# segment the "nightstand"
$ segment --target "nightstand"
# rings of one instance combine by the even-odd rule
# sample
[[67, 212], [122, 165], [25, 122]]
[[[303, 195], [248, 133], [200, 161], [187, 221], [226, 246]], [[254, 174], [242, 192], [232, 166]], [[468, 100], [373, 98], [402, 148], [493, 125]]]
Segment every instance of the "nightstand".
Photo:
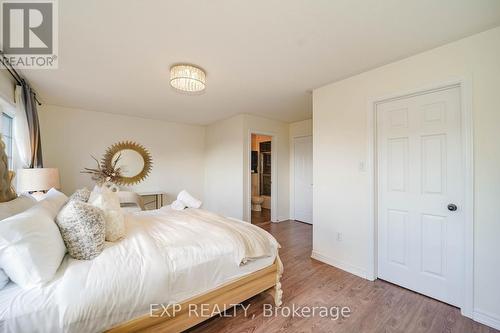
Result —
[[153, 191], [149, 192], [141, 192], [137, 193], [141, 196], [145, 209], [146, 210], [152, 210], [161, 208], [164, 204], [164, 196], [168, 193], [161, 191]]

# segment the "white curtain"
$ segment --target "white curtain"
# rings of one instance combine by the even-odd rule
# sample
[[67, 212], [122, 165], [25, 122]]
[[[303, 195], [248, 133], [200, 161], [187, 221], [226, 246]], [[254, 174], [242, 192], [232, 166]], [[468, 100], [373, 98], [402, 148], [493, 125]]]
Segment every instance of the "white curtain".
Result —
[[26, 113], [26, 107], [23, 96], [23, 91], [22, 87], [18, 85], [15, 91], [16, 113], [14, 120], [14, 136], [20, 159], [21, 164], [20, 168], [29, 168], [31, 163], [32, 153], [30, 135]]

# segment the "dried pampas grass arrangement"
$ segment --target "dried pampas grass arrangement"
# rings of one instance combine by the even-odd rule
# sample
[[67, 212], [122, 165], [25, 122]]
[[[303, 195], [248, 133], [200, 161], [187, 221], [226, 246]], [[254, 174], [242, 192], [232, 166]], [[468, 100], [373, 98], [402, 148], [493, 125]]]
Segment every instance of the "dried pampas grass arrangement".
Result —
[[5, 150], [6, 146], [0, 134], [0, 202], [5, 202], [13, 200], [17, 197], [16, 193], [12, 185], [12, 181], [14, 177], [14, 173], [8, 169], [8, 159]]
[[90, 156], [96, 161], [97, 167], [95, 168], [85, 168], [80, 172], [83, 173], [90, 174], [93, 181], [95, 181], [97, 185], [101, 186], [108, 182], [113, 183], [117, 183], [117, 181], [122, 175], [122, 171], [120, 167], [117, 167], [118, 162], [120, 161], [121, 155], [119, 155], [111, 164], [107, 165], [103, 163], [101, 164], [94, 156]]

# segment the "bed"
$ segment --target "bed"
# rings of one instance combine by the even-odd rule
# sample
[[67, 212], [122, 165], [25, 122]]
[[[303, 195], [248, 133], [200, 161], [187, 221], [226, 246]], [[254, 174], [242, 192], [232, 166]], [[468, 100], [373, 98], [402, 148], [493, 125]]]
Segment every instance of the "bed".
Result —
[[[126, 214], [127, 237], [119, 242], [106, 244], [106, 248], [97, 258], [87, 261], [76, 260], [66, 255], [53, 280], [42, 287], [23, 290], [12, 282], [0, 291], [0, 330], [6, 332], [36, 331], [41, 332], [98, 332], [106, 330], [113, 332], [122, 332], [157, 329], [167, 332], [179, 332], [210, 318], [205, 314], [189, 315], [187, 307], [199, 304], [209, 304], [220, 309], [243, 301], [266, 290], [270, 290], [277, 305], [281, 303], [280, 279], [282, 267], [278, 254], [278, 244], [270, 234], [266, 234], [273, 247], [273, 255], [251, 260], [241, 265], [244, 255], [231, 237], [218, 226], [210, 221], [221, 217], [201, 209], [187, 209], [179, 212], [167, 207], [159, 210]], [[231, 220], [235, 225], [250, 233], [263, 232], [260, 228], [238, 220]], [[165, 314], [164, 309], [170, 304], [176, 304], [176, 313]]]
[[[10, 282], [0, 290], [0, 332], [99, 332], [108, 330], [114, 332], [146, 331], [181, 332], [207, 319], [219, 310], [230, 307], [264, 291], [271, 293], [277, 306], [281, 304], [282, 294], [280, 280], [283, 269], [278, 253], [279, 244], [270, 234], [257, 227], [239, 220], [229, 219], [202, 209], [173, 210], [170, 206], [154, 211], [126, 213], [125, 218], [126, 236], [119, 241], [107, 243], [102, 253], [90, 260], [76, 260], [68, 255], [54, 220], [68, 198], [57, 190], [54, 198], [61, 201], [30, 202], [31, 208], [21, 208], [30, 198], [18, 198], [12, 186], [13, 173], [9, 171], [3, 143], [0, 136], [0, 204], [4, 212], [16, 208], [0, 219], [2, 242], [2, 265], [0, 270], [3, 286], [9, 278], [21, 282], [40, 277], [51, 269], [51, 275], [39, 284], [17, 284]], [[204, 304], [208, 311], [191, 313], [188, 308]], [[56, 261], [38, 261], [57, 252]], [[165, 312], [164, 308], [175, 305], [175, 312]], [[41, 265], [33, 267], [34, 259]], [[18, 246], [20, 242], [27, 242], [24, 247]], [[25, 275], [15, 278], [20, 271]]]

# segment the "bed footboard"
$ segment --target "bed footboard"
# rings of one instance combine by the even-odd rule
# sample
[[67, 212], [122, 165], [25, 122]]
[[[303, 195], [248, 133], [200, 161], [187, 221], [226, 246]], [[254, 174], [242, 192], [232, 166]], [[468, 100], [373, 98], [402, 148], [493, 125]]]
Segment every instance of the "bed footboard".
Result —
[[274, 287], [273, 287], [268, 290], [272, 297], [273, 297], [275, 304], [276, 307], [280, 307], [282, 304], [282, 298], [283, 292], [281, 286], [281, 279], [283, 271], [283, 265], [279, 256], [280, 255], [277, 255], [275, 263], [277, 270], [276, 272], [275, 283]]

